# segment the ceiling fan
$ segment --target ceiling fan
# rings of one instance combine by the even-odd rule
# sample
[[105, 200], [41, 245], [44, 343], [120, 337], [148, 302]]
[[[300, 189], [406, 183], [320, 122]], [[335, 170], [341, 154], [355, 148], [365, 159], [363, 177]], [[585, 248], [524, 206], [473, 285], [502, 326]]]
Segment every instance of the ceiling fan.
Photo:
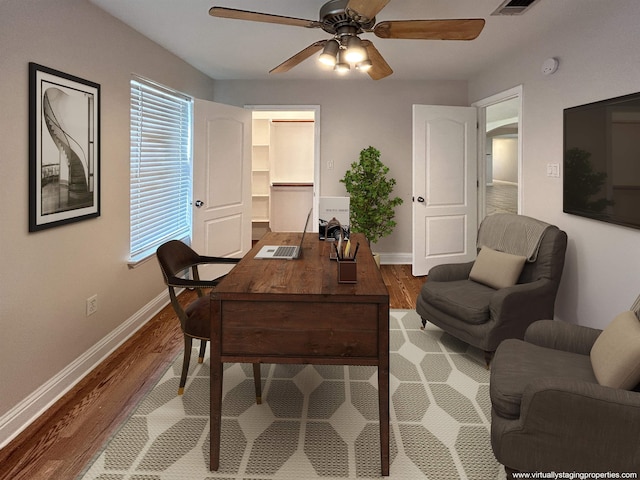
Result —
[[367, 72], [372, 79], [378, 80], [390, 75], [394, 72], [370, 40], [361, 40], [359, 34], [371, 32], [380, 38], [390, 39], [457, 40], [473, 40], [479, 35], [485, 24], [485, 19], [408, 20], [384, 21], [376, 24], [376, 16], [391, 0], [330, 0], [321, 7], [317, 21], [215, 6], [208, 11], [210, 15], [216, 17], [270, 23], [310, 28], [319, 28], [332, 35], [332, 39], [322, 40], [315, 42], [274, 68], [268, 73], [285, 73], [322, 49], [319, 61], [333, 67], [337, 72], [348, 71], [352, 63], [358, 69]]

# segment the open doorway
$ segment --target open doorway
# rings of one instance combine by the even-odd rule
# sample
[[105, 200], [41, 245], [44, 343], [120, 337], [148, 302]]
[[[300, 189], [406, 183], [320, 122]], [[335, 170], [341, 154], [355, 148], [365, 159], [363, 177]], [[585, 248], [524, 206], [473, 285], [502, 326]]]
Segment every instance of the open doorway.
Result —
[[522, 141], [521, 137], [522, 99], [522, 87], [520, 86], [488, 98], [474, 104], [479, 110], [479, 130], [485, 134], [480, 136], [479, 146], [480, 150], [479, 181], [479, 222], [487, 215], [495, 213], [520, 213], [522, 209], [522, 164]]
[[486, 108], [485, 160], [486, 164], [485, 197], [486, 214], [501, 213], [518, 213], [519, 161], [518, 151], [519, 133], [518, 129], [519, 107], [519, 98], [512, 98], [496, 104], [490, 105]]
[[[319, 137], [318, 120], [319, 106], [253, 106], [246, 107], [252, 109], [253, 124], [252, 157], [252, 240], [257, 240], [268, 231], [301, 231], [307, 214], [311, 207], [314, 211], [314, 217], [317, 217], [317, 202], [319, 187]], [[317, 218], [313, 224], [317, 225]]]

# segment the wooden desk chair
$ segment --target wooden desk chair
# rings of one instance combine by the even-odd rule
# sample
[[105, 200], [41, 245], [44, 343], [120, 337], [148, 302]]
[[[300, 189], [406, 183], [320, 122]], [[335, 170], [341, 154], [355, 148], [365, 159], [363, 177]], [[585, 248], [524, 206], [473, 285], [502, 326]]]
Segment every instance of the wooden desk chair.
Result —
[[[237, 258], [213, 257], [200, 255], [182, 242], [177, 240], [172, 240], [160, 246], [156, 253], [170, 297], [172, 306], [179, 319], [184, 337], [184, 355], [182, 372], [178, 392], [179, 396], [183, 394], [189, 368], [193, 338], [200, 340], [199, 363], [203, 363], [207, 342], [210, 338], [211, 323], [210, 318], [210, 294], [205, 294], [204, 289], [212, 288], [216, 286], [224, 276], [219, 277], [213, 280], [200, 280], [198, 265], [207, 264], [235, 264], [241, 260]], [[185, 308], [178, 302], [176, 288], [184, 288], [195, 289], [198, 297]], [[260, 366], [257, 362], [253, 368], [257, 404], [261, 404], [261, 391]], [[192, 273], [190, 279], [185, 277], [188, 272]]]

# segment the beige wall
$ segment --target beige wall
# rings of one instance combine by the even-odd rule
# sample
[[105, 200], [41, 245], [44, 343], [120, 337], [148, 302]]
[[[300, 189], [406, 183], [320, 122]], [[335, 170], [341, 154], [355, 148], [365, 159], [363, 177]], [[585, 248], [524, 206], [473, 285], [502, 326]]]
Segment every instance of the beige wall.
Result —
[[[6, 0], [0, 3], [0, 116], [0, 250], [2, 269], [0, 276], [0, 317], [2, 332], [0, 336], [0, 446], [13, 426], [9, 417], [18, 413], [17, 422], [23, 420], [59, 389], [96, 359], [81, 357], [90, 349], [137, 316], [141, 310], [165, 290], [155, 259], [131, 271], [127, 266], [129, 223], [129, 83], [132, 71], [201, 98], [212, 99], [213, 81], [85, 0]], [[99, 218], [28, 234], [28, 62], [34, 62], [101, 84], [101, 214]], [[98, 294], [99, 311], [91, 317], [85, 316], [85, 300], [93, 294]], [[32, 394], [34, 403], [24, 412], [9, 411]]]
[[[637, 21], [640, 16], [640, 3], [636, 0], [616, 0], [612, 2], [585, 0], [572, 14], [572, 21], [561, 28], [546, 28], [554, 21], [542, 22], [539, 37], [528, 44], [527, 49], [515, 53], [512, 57], [502, 60], [470, 80], [470, 101], [476, 101], [521, 84], [523, 88], [522, 130], [523, 148], [523, 213], [557, 224], [568, 233], [569, 242], [565, 269], [556, 307], [557, 317], [566, 321], [603, 328], [621, 311], [629, 308], [640, 291], [640, 231], [562, 213], [562, 171], [560, 178], [546, 177], [546, 163], [563, 163], [563, 109], [569, 107], [640, 91], [640, 32]], [[558, 71], [549, 77], [541, 74], [541, 65], [547, 57], [557, 57], [560, 63]], [[557, 8], [572, 8], [569, 4], [558, 3]]]
[[493, 181], [501, 181], [514, 183], [518, 183], [518, 139], [510, 137], [494, 137], [488, 140], [492, 142], [492, 162], [493, 166], [492, 177]]
[[[412, 201], [412, 104], [452, 105], [467, 105], [467, 83], [463, 81], [397, 81], [390, 78], [379, 81], [365, 80], [347, 80], [343, 78], [335, 81], [215, 81], [215, 101], [239, 106], [250, 105], [320, 105], [321, 167], [320, 192], [321, 196], [343, 196], [347, 193], [340, 180], [351, 163], [358, 160], [360, 151], [371, 145], [381, 151], [381, 159], [390, 169], [390, 176], [398, 180], [393, 194], [402, 197], [404, 203], [396, 209], [397, 226], [393, 234], [380, 240], [375, 249], [383, 254], [403, 254], [410, 259], [412, 244]], [[328, 169], [328, 161], [333, 161], [333, 169]]]

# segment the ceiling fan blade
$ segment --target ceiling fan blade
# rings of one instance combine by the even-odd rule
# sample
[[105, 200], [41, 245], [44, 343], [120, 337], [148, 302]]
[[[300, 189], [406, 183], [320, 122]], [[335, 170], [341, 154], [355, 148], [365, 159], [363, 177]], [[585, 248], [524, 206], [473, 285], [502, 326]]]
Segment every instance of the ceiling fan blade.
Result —
[[474, 40], [481, 32], [485, 23], [485, 19], [455, 19], [451, 20], [417, 20], [395, 21], [384, 21], [377, 24], [373, 30], [376, 36], [383, 38], [406, 39], [445, 40]]
[[328, 40], [323, 40], [314, 43], [304, 49], [271, 70], [269, 73], [282, 73], [286, 72], [322, 49]]
[[309, 28], [317, 28], [321, 27], [321, 23], [317, 21], [296, 18], [248, 11], [222, 7], [217, 7], [215, 6], [209, 9], [209, 15], [216, 17], [270, 23], [304, 27]]
[[377, 49], [370, 40], [363, 40], [361, 44], [366, 48], [369, 59], [372, 63], [372, 67], [367, 72], [373, 80], [378, 80], [386, 77], [392, 74], [394, 72]]
[[366, 23], [371, 20], [388, 4], [390, 0], [349, 0], [345, 10], [349, 16], [362, 23]]

